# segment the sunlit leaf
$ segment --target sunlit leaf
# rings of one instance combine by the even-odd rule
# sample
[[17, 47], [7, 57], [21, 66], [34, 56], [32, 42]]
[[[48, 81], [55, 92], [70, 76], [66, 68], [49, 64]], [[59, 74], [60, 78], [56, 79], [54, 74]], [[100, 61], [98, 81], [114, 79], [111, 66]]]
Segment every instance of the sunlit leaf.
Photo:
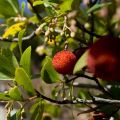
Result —
[[10, 75], [6, 75], [5, 73], [0, 72], [0, 80], [13, 80], [15, 78], [8, 76]]
[[31, 58], [31, 46], [27, 48], [24, 52], [21, 57], [20, 63], [21, 67], [23, 67], [27, 74], [30, 76], [30, 72]]
[[82, 68], [86, 66], [87, 65], [87, 61], [88, 51], [88, 49], [79, 59], [75, 65], [73, 72], [75, 74], [80, 72]]
[[23, 100], [23, 99], [18, 87], [16, 86], [12, 88], [9, 90], [9, 96], [14, 100], [20, 101]]
[[44, 4], [44, 1], [35, 1], [33, 4], [33, 6], [35, 6], [39, 5]]
[[11, 100], [10, 95], [9, 97], [8, 93], [0, 93], [0, 100], [2, 100], [6, 101]]
[[71, 10], [73, 0], [67, 0], [63, 1], [63, 2], [60, 6], [60, 10], [61, 12], [65, 12]]
[[58, 4], [55, 4], [57, 3], [46, 1], [35, 1], [33, 4], [33, 6], [35, 6], [39, 5], [44, 4], [45, 7], [51, 7]]
[[17, 42], [12, 42], [10, 46], [10, 50], [13, 51], [17, 46], [18, 45]]
[[35, 91], [33, 87], [31, 79], [29, 77], [23, 68], [17, 68], [15, 72], [15, 80], [19, 86], [21, 86], [26, 90], [29, 95], [34, 95], [35, 93]]
[[42, 68], [41, 72], [41, 76], [43, 80], [47, 83], [54, 83], [60, 81], [60, 76], [55, 70], [52, 65], [52, 61], [50, 57], [47, 56], [45, 60], [45, 63]]
[[6, 30], [2, 37], [5, 38], [9, 37], [10, 36], [14, 37], [15, 35], [25, 27], [25, 22], [19, 22], [21, 23], [17, 23], [13, 25], [6, 29]]

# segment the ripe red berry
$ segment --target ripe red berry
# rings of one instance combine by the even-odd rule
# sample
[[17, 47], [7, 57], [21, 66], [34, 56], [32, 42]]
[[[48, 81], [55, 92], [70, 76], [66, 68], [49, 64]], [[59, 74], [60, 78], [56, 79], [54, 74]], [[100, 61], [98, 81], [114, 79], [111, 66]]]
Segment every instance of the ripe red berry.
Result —
[[120, 80], [120, 38], [111, 36], [105, 36], [103, 37], [102, 37], [98, 40], [93, 45], [89, 50], [87, 62], [88, 66], [88, 70], [93, 73], [94, 73], [94, 76], [97, 77], [101, 78], [101, 79], [110, 81], [111, 80], [118, 80], [116, 81]]
[[62, 50], [64, 51], [61, 51], [55, 54], [55, 56], [53, 58], [52, 62], [53, 66], [58, 73], [65, 74], [72, 74], [73, 70], [75, 64], [77, 59], [75, 55], [71, 52], [66, 50]]

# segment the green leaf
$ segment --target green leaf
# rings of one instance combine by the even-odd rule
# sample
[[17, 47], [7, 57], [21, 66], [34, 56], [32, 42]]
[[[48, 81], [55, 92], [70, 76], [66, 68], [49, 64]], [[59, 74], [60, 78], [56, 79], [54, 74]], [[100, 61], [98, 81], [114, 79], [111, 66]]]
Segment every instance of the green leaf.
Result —
[[10, 50], [12, 51], [17, 47], [18, 43], [16, 42], [12, 42], [10, 45]]
[[0, 80], [13, 80], [13, 79], [15, 75], [15, 68], [19, 66], [16, 58], [9, 49], [2, 49], [2, 51], [0, 55]]
[[64, 12], [68, 11], [72, 9], [71, 7], [72, 7], [73, 0], [67, 0], [63, 1], [63, 2], [60, 6], [60, 12]]
[[33, 6], [35, 6], [39, 5], [44, 4], [44, 1], [35, 1], [33, 4]]
[[88, 14], [92, 12], [94, 12], [102, 8], [103, 7], [105, 7], [111, 5], [111, 2], [106, 3], [96, 4], [87, 11]]
[[44, 104], [41, 100], [40, 102], [38, 102], [34, 104], [33, 105], [30, 109], [31, 116], [31, 120], [41, 120], [43, 115], [44, 109]]
[[29, 76], [30, 76], [30, 72], [31, 58], [31, 46], [27, 48], [24, 52], [21, 57], [20, 64], [24, 69]]
[[19, 108], [15, 114], [15, 118], [17, 119], [14, 120], [20, 120], [21, 116], [21, 113], [23, 109], [21, 107], [20, 110]]
[[16, 113], [11, 116], [11, 120], [19, 120], [17, 119], [16, 118]]
[[9, 90], [9, 96], [14, 100], [19, 101], [23, 100], [23, 99], [18, 87], [16, 86], [15, 86]]
[[19, 38], [18, 43], [21, 56], [22, 54], [22, 38], [25, 32], [25, 29], [24, 29], [20, 31], [18, 35], [18, 40]]
[[29, 77], [23, 68], [17, 68], [15, 72], [15, 80], [19, 86], [21, 86], [26, 90], [29, 95], [34, 95], [35, 93], [35, 91], [33, 87], [31, 79]]
[[[50, 2], [46, 0], [47, 1], [35, 1], [33, 4], [33, 6], [44, 5], [44, 7], [48, 8], [49, 7], [54, 8], [52, 7], [57, 5], [57, 4], [53, 2]], [[50, 12], [49, 10], [48, 12]]]
[[120, 88], [119, 84], [117, 85], [112, 84], [107, 86], [111, 86], [109, 90], [110, 93], [114, 99], [120, 100], [120, 94], [119, 96]]
[[60, 76], [55, 70], [52, 65], [52, 61], [50, 57], [47, 56], [45, 59], [45, 63], [42, 68], [41, 72], [41, 76], [42, 78], [45, 82], [51, 84], [49, 83], [54, 83], [60, 81]]
[[21, 4], [21, 9], [22, 7], [21, 13], [22, 17], [24, 14], [26, 3], [23, 1]]
[[0, 12], [1, 16], [2, 16], [6, 18], [13, 17], [13, 16], [17, 16], [17, 15], [19, 11], [18, 8], [19, 10], [18, 6], [19, 8], [18, 1], [16, 0], [0, 0]]
[[58, 105], [54, 105], [49, 103], [46, 103], [45, 106], [45, 110], [44, 111], [48, 113], [54, 117], [58, 117], [61, 113], [61, 110], [59, 106]]
[[75, 65], [73, 72], [74, 74], [79, 73], [81, 69], [87, 65], [87, 61], [88, 51], [88, 49], [79, 59]]
[[18, 6], [18, 1], [16, 0], [17, 1], [13, 0], [7, 0], [8, 2], [11, 6], [16, 14], [18, 14], [19, 11], [18, 10], [19, 6], [18, 8], [19, 4]]
[[15, 78], [10, 77], [10, 76], [0, 72], [0, 80], [13, 80]]
[[[2, 36], [2, 38], [15, 37], [15, 35], [19, 32], [24, 28], [25, 28], [26, 24], [25, 22], [18, 22], [20, 23], [16, 23], [12, 25], [8, 28], [6, 30]], [[19, 37], [19, 36], [18, 35], [18, 37]]]
[[11, 100], [10, 95], [9, 97], [8, 93], [0, 93], [0, 100], [2, 100], [6, 101]]

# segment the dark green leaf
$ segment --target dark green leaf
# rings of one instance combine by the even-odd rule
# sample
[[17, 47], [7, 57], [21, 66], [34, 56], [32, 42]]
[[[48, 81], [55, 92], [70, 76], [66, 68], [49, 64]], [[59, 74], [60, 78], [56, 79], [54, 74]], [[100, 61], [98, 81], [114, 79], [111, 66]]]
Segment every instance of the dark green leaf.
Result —
[[21, 57], [20, 64], [24, 69], [29, 76], [30, 76], [30, 72], [31, 58], [31, 46], [27, 48], [24, 52]]
[[42, 78], [45, 82], [51, 84], [49, 83], [54, 83], [60, 81], [60, 76], [55, 70], [52, 65], [52, 61], [50, 57], [47, 56], [45, 59], [45, 63], [42, 68], [41, 72], [41, 76]]
[[12, 17], [17, 15], [19, 11], [18, 10], [18, 1], [16, 0], [0, 0], [0, 15], [3, 17], [7, 18]]
[[21, 116], [22, 108], [18, 109], [18, 110], [15, 115], [16, 120], [20, 120]]
[[95, 4], [94, 6], [90, 8], [87, 12], [88, 13], [94, 12], [102, 8], [103, 7], [107, 7], [105, 6], [111, 5], [111, 2], [109, 2], [107, 3]]
[[21, 56], [22, 54], [22, 38], [25, 32], [25, 29], [24, 29], [20, 31], [18, 35], [18, 40], [19, 38], [18, 43]]
[[11, 120], [18, 120], [20, 119], [16, 119], [16, 113], [11, 116]]
[[46, 103], [45, 106], [45, 112], [46, 112], [55, 117], [58, 117], [60, 115], [61, 111], [60, 107], [59, 106]]
[[8, 2], [11, 6], [16, 14], [18, 14], [19, 10], [18, 12], [19, 6], [18, 0], [7, 0], [5, 1], [9, 1]]
[[36, 103], [31, 107], [30, 112], [32, 116], [31, 115], [31, 120], [41, 120], [43, 115], [44, 109], [44, 105], [42, 101]]
[[14, 77], [15, 72], [15, 68], [18, 67], [18, 63], [15, 57], [9, 49], [2, 49], [2, 51], [0, 55], [0, 65], [1, 63], [0, 68], [0, 80], [12, 80]]
[[29, 95], [34, 95], [35, 93], [35, 91], [33, 87], [32, 82], [27, 74], [23, 68], [17, 68], [15, 72], [15, 80], [19, 86], [21, 86], [26, 90]]
[[120, 94], [119, 96], [120, 90], [120, 86], [118, 85], [113, 85], [115, 84], [111, 85], [110, 84], [111, 88], [110, 87], [109, 91], [114, 99], [119, 99], [120, 101]]

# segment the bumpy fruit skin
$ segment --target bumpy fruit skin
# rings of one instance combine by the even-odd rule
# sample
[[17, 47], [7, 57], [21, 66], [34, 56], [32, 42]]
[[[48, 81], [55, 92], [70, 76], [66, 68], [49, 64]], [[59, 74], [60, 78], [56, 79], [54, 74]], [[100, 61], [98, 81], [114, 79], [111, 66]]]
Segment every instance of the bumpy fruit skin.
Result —
[[61, 51], [55, 54], [55, 56], [53, 58], [52, 62], [53, 66], [58, 73], [65, 74], [72, 74], [74, 66], [77, 60], [76, 56], [71, 52], [66, 50], [62, 50], [64, 51]]
[[113, 80], [120, 81], [120, 38], [111, 36], [108, 35], [108, 36], [101, 37], [98, 41], [93, 44], [89, 50], [88, 57], [87, 61], [88, 69], [90, 72], [94, 73], [94, 76], [97, 77], [98, 77], [104, 80], [111, 81]]

